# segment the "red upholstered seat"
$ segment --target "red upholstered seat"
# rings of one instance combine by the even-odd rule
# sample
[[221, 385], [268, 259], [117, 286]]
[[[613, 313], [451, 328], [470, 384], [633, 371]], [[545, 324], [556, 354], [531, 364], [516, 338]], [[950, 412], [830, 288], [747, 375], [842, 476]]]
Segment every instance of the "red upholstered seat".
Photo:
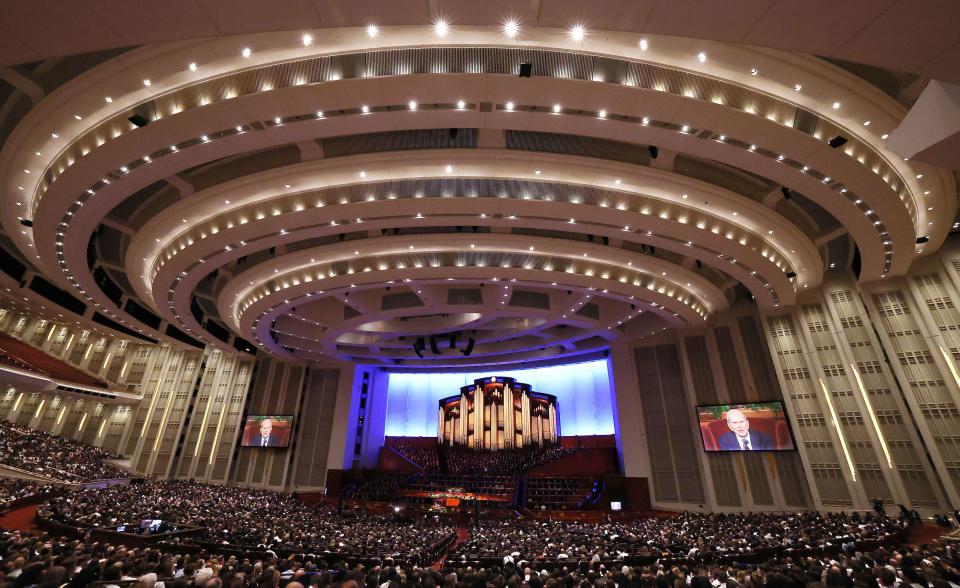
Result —
[[39, 373], [60, 381], [86, 386], [105, 388], [109, 387], [107, 383], [86, 373], [79, 369], [8, 335], [0, 333], [0, 358], [7, 364]]

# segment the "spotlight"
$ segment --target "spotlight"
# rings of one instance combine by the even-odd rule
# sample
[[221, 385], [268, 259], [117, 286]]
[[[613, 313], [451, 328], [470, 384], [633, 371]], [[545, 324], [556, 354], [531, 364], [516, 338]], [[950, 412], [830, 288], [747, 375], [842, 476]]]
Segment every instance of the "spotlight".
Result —
[[651, 159], [657, 159], [658, 155], [658, 147], [651, 144], [648, 148], [650, 155]]
[[439, 348], [437, 337], [435, 335], [431, 335], [429, 338], [430, 347], [433, 354], [436, 355], [442, 354]]
[[840, 147], [844, 145], [848, 140], [844, 137], [838, 135], [830, 140], [828, 143], [830, 147], [835, 149]]
[[524, 78], [530, 78], [532, 75], [532, 69], [533, 63], [521, 63], [519, 71], [519, 77]]
[[471, 337], [468, 341], [467, 345], [465, 349], [461, 350], [461, 352], [465, 357], [471, 355], [473, 351], [475, 344], [475, 339]]

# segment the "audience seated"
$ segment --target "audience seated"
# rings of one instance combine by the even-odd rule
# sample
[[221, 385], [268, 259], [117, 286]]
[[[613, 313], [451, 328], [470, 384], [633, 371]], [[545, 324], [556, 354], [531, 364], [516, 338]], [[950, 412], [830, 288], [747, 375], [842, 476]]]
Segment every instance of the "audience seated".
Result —
[[42, 431], [0, 420], [0, 463], [17, 468], [66, 482], [75, 483], [93, 480], [123, 477], [128, 477], [128, 473], [110, 464], [105, 460], [121, 458], [117, 454], [76, 441]]
[[[913, 548], [902, 545], [903, 520], [814, 513], [776, 514], [685, 514], [678, 517], [595, 523], [536, 521], [487, 522], [472, 531], [472, 537], [452, 553], [443, 568], [390, 558], [400, 543], [415, 549], [451, 528], [435, 522], [397, 520], [388, 516], [351, 513], [341, 516], [323, 506], [313, 511], [295, 498], [264, 491], [207, 486], [190, 482], [163, 482], [140, 486], [156, 504], [114, 490], [78, 492], [75, 503], [54, 499], [71, 507], [71, 515], [91, 521], [162, 513], [211, 522], [210, 534], [246, 542], [279, 537], [274, 543], [296, 544], [318, 539], [328, 548], [281, 557], [269, 549], [253, 553], [221, 553], [215, 543], [202, 548], [170, 545], [143, 548], [22, 533], [0, 533], [0, 586], [87, 586], [92, 584], [152, 588], [203, 586], [259, 586], [363, 588], [686, 588], [893, 588], [898, 585], [931, 588], [948, 588], [960, 579], [957, 546], [950, 544]], [[340, 555], [357, 546], [380, 557], [363, 562]], [[134, 499], [124, 507], [110, 501]], [[644, 554], [647, 561], [630, 561]]]
[[53, 490], [53, 486], [46, 484], [30, 480], [11, 478], [0, 478], [0, 512], [7, 510], [13, 504], [18, 501], [35, 496], [44, 496]]
[[169, 480], [116, 485], [103, 489], [89, 489], [53, 499], [44, 505], [38, 516], [77, 528], [115, 528], [121, 525], [138, 526], [143, 519], [160, 520], [173, 527], [189, 525], [206, 528], [206, 540], [225, 545], [309, 553], [389, 556], [418, 561], [421, 554], [453, 533], [453, 528], [433, 516], [407, 520], [399, 517], [385, 518], [359, 511], [339, 512], [327, 505], [311, 506], [293, 496], [266, 490], [203, 484], [191, 481]]
[[567, 448], [558, 446], [544, 447], [533, 447], [518, 449], [506, 449], [494, 451], [481, 451], [463, 447], [456, 446], [441, 448], [448, 473], [475, 474], [518, 475], [526, 472], [533, 468], [556, 460], [576, 452], [577, 448]]
[[410, 461], [421, 467], [426, 471], [439, 472], [440, 468], [436, 446], [427, 447], [421, 446], [411, 446], [399, 445], [392, 448]]

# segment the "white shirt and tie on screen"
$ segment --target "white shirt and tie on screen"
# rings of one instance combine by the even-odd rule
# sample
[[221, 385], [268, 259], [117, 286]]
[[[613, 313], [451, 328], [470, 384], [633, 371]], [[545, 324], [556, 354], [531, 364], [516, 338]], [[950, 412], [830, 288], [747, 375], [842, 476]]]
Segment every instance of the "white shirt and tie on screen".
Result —
[[720, 450], [746, 451], [769, 450], [774, 448], [773, 440], [769, 435], [763, 432], [750, 430], [750, 423], [744, 411], [734, 408], [727, 411], [725, 416], [727, 427], [731, 430], [719, 436], [717, 443]]

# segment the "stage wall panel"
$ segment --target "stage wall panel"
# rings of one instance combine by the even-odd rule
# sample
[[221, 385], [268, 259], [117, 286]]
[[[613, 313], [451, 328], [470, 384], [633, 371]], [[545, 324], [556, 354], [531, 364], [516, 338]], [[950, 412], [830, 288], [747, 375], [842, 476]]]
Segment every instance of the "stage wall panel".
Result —
[[459, 393], [460, 387], [471, 384], [474, 379], [493, 375], [513, 377], [522, 382], [531, 384], [536, 391], [554, 395], [558, 397], [561, 435], [606, 435], [614, 433], [614, 427], [610, 384], [606, 360], [526, 370], [508, 371], [491, 370], [471, 373], [390, 373], [388, 386], [386, 436], [436, 437], [438, 400]]

